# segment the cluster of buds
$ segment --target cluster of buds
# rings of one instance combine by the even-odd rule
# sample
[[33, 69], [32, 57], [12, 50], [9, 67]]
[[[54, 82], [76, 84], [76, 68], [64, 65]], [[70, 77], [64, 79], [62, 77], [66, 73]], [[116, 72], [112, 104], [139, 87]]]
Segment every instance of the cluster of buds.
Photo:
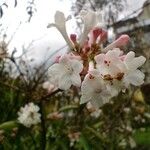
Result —
[[139, 86], [144, 83], [144, 78], [145, 76], [138, 68], [145, 63], [146, 60], [144, 56], [135, 57], [135, 53], [132, 51], [126, 54], [123, 53], [122, 47], [128, 43], [130, 39], [128, 35], [122, 35], [115, 41], [103, 49], [103, 44], [107, 39], [107, 33], [102, 27], [99, 21], [100, 15], [96, 12], [91, 11], [85, 12], [87, 11], [82, 12], [79, 16], [84, 23], [84, 29], [79, 39], [76, 34], [72, 34], [68, 36], [66, 28], [66, 19], [63, 13], [58, 10], [55, 15], [55, 23], [47, 25], [51, 28], [53, 26], [57, 28], [63, 36], [69, 47], [68, 53], [56, 58], [58, 60], [50, 67], [48, 71], [49, 81], [51, 83], [56, 87], [63, 90], [67, 90], [73, 86], [81, 88], [81, 95], [80, 104], [85, 103], [90, 101], [93, 106], [97, 108], [101, 107], [104, 104], [109, 102], [112, 97], [117, 96], [119, 92], [129, 88], [130, 85]]

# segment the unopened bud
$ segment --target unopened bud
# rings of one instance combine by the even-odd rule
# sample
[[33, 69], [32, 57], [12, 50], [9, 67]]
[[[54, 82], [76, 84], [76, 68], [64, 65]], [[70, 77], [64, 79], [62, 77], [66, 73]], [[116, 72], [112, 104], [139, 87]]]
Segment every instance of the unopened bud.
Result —
[[121, 35], [118, 39], [106, 47], [103, 51], [104, 52], [106, 52], [113, 49], [113, 48], [117, 48], [127, 45], [127, 43], [128, 43], [130, 39], [128, 35], [124, 34], [126, 35]]
[[98, 28], [94, 28], [92, 31], [93, 36], [92, 34], [93, 38], [92, 40], [94, 44], [95, 41], [96, 43], [96, 41], [99, 35], [100, 36], [102, 33], [102, 29], [97, 27]]
[[76, 34], [70, 34], [70, 38], [73, 43], [75, 44], [77, 42], [76, 38]]

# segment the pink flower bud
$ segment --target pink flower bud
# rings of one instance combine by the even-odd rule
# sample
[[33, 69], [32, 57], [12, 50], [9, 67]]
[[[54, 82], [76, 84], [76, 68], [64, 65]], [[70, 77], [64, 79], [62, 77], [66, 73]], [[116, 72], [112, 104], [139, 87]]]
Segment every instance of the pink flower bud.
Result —
[[116, 44], [118, 47], [122, 46], [127, 45], [130, 39], [128, 35], [124, 34], [126, 35], [122, 35], [116, 40]]
[[100, 42], [102, 42], [106, 41], [108, 36], [107, 32], [108, 31], [102, 30], [102, 32], [100, 36]]
[[121, 35], [118, 39], [106, 47], [103, 51], [104, 52], [106, 52], [113, 49], [113, 48], [117, 48], [127, 45], [127, 43], [128, 43], [130, 38], [129, 37], [129, 36], [125, 34], [126, 35]]
[[93, 42], [97, 42], [96, 41], [98, 37], [98, 36], [102, 34], [102, 29], [97, 27], [98, 28], [94, 28], [92, 31], [93, 37]]
[[70, 38], [73, 43], [75, 44], [76, 42], [76, 34], [70, 34]]
[[57, 63], [59, 63], [59, 60], [61, 56], [58, 56], [56, 57], [54, 62]]

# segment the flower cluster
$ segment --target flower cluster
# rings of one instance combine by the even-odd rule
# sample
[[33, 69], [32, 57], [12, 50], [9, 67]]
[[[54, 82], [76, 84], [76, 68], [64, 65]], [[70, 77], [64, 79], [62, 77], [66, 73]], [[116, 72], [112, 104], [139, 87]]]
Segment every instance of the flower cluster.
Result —
[[57, 58], [57, 62], [50, 67], [48, 71], [49, 78], [49, 82], [53, 84], [60, 89], [65, 90], [69, 89], [72, 86], [81, 87], [81, 97], [80, 104], [85, 103], [90, 101], [93, 106], [99, 108], [104, 104], [110, 101], [111, 98], [117, 95], [120, 91], [124, 90], [130, 86], [130, 85], [139, 86], [143, 84], [145, 75], [141, 72], [138, 68], [144, 64], [146, 60], [144, 56], [135, 57], [135, 52], [131, 51], [125, 55], [121, 48], [129, 42], [129, 35], [122, 35], [115, 41], [103, 49], [103, 44], [107, 38], [107, 32], [102, 29], [102, 24], [98, 23], [98, 18], [100, 18], [100, 15], [92, 11], [85, 12], [81, 12], [81, 14], [78, 18], [80, 17], [84, 24], [84, 28], [80, 38], [77, 38], [77, 34], [72, 34], [68, 37], [65, 24], [66, 20], [64, 14], [61, 12], [57, 11], [55, 15], [55, 24], [49, 24], [48, 27], [55, 26], [60, 32], [68, 44], [69, 48], [68, 53], [64, 55]]
[[21, 107], [19, 112], [18, 113], [18, 117], [19, 115], [18, 119], [19, 123], [20, 123], [27, 127], [32, 127], [30, 126], [35, 125], [41, 122], [41, 118], [40, 120], [41, 114], [37, 111], [39, 111], [39, 107], [33, 104], [34, 103], [28, 103], [30, 104], [26, 104], [25, 107]]

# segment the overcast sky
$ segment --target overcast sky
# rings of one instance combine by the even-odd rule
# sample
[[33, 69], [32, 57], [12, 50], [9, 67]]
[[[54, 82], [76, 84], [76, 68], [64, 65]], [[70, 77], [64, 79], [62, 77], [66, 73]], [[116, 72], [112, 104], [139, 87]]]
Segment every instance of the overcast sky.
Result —
[[[42, 55], [44, 56], [45, 55], [42, 51], [46, 51], [46, 55], [51, 52], [65, 45], [65, 42], [59, 33], [56, 29], [48, 29], [46, 28], [47, 24], [54, 21], [53, 18], [56, 10], [59, 10], [64, 12], [67, 17], [71, 12], [71, 0], [35, 0], [36, 7], [37, 11], [35, 13], [33, 18], [32, 18], [30, 23], [27, 22], [29, 16], [27, 15], [26, 10], [27, 3], [25, 2], [28, 0], [18, 0], [18, 4], [16, 8], [14, 8], [14, 0], [8, 0], [7, 1], [9, 8], [4, 10], [4, 15], [1, 20], [0, 18], [0, 23], [2, 23], [4, 28], [7, 28], [8, 39], [10, 39], [10, 35], [12, 35], [17, 29], [17, 32], [14, 37], [13, 40], [9, 46], [10, 49], [13, 49], [15, 45], [20, 53], [21, 49], [22, 45], [23, 45], [27, 46], [32, 40], [36, 40], [34, 44], [32, 45], [30, 49], [30, 53], [35, 56], [33, 57], [38, 57]], [[119, 19], [121, 19], [133, 12], [133, 11], [138, 9], [144, 4], [142, 3], [146, 0], [127, 0], [127, 5], [124, 12], [119, 15]], [[71, 24], [68, 30], [70, 33], [74, 30]], [[2, 3], [7, 0], [1, 0], [0, 2], [2, 5]]]

